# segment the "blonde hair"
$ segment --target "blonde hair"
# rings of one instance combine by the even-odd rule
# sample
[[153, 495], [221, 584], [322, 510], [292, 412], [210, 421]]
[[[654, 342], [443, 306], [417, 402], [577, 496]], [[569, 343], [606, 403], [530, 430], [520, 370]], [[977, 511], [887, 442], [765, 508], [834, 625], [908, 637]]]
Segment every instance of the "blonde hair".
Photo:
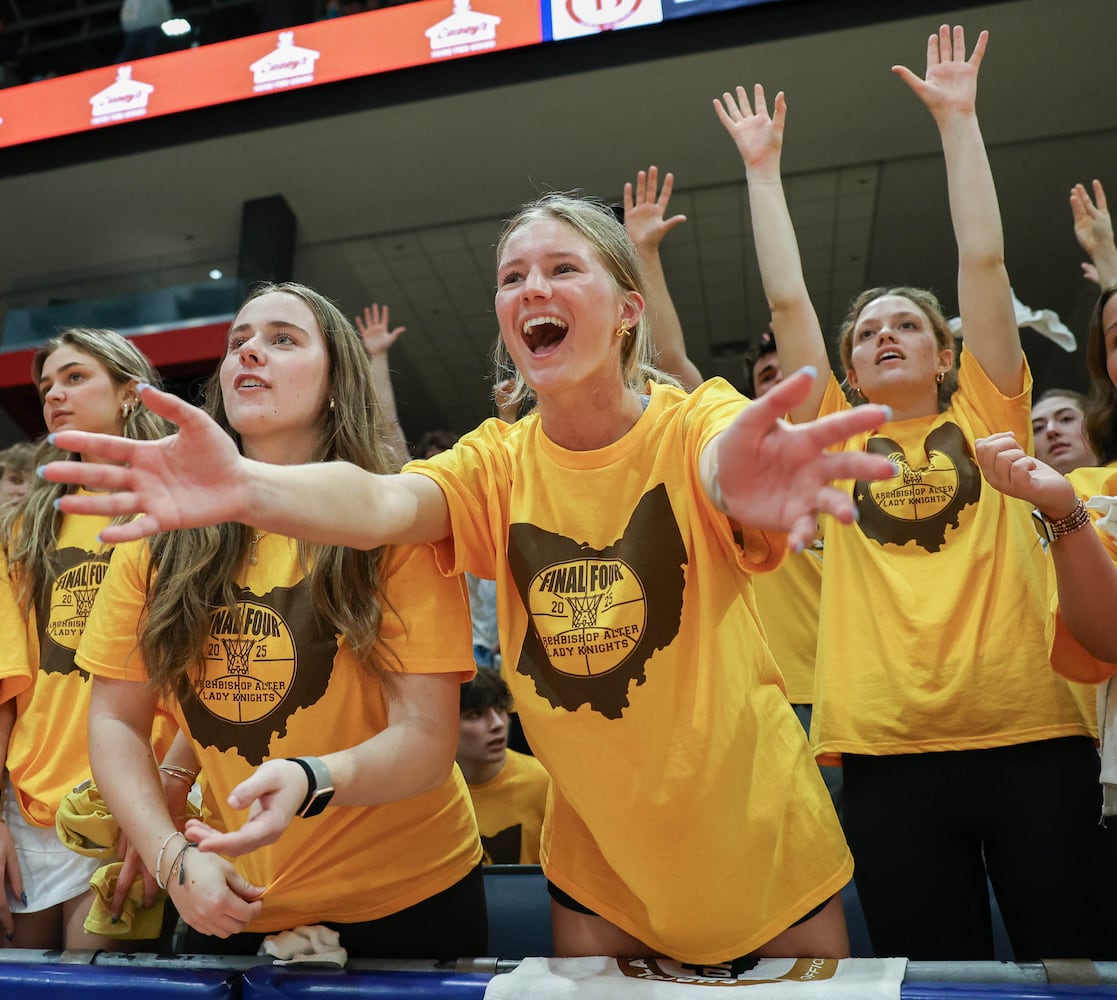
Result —
[[[906, 298], [919, 308], [928, 318], [939, 349], [955, 352], [955, 339], [940, 303], [934, 293], [928, 290], [908, 286], [880, 287], [864, 290], [852, 302], [838, 334], [838, 345], [841, 364], [847, 375], [844, 386], [849, 391], [848, 372], [853, 369], [852, 360], [853, 338], [861, 312], [871, 303], [880, 298], [892, 296]], [[957, 387], [957, 367], [956, 363], [938, 385], [939, 408], [944, 410]]]
[[[510, 238], [525, 225], [540, 220], [556, 220], [568, 225], [591, 245], [619, 290], [624, 293], [634, 292], [646, 298], [643, 273], [634, 247], [625, 229], [608, 206], [598, 200], [575, 193], [551, 192], [525, 205], [505, 224], [496, 249], [498, 266]], [[677, 385], [677, 380], [656, 368], [653, 362], [654, 349], [649, 320], [643, 313], [624, 340], [621, 352], [621, 370], [626, 388], [644, 394], [648, 380]], [[508, 404], [516, 404], [535, 396], [512, 363], [502, 339], [498, 336], [494, 351], [495, 381], [512, 378], [515, 386], [508, 395]]]
[[[244, 524], [226, 523], [217, 526], [176, 531], [155, 536], [150, 545], [147, 614], [140, 636], [140, 647], [152, 686], [181, 697], [188, 690], [191, 669], [205, 664], [202, 654], [216, 608], [235, 610], [238, 599], [234, 580], [248, 553], [253, 532]], [[321, 431], [312, 462], [347, 461], [375, 474], [399, 471], [399, 461], [388, 442], [386, 427], [374, 394], [370, 365], [361, 338], [335, 303], [312, 289], [294, 282], [258, 285], [241, 306], [273, 291], [294, 295], [310, 308], [323, 336], [329, 361], [330, 399], [320, 416]], [[309, 582], [314, 613], [345, 637], [359, 663], [372, 675], [386, 679], [381, 661], [386, 649], [378, 642], [382, 616], [385, 548], [369, 551], [299, 542], [299, 560]], [[225, 413], [218, 369], [206, 384], [204, 409], [242, 446]]]
[[[53, 504], [71, 487], [34, 476], [25, 496], [7, 508], [0, 522], [0, 535], [22, 608], [26, 610], [57, 572], [56, 553], [57, 536], [64, 516]], [[114, 331], [90, 328], [70, 328], [62, 331], [35, 352], [32, 365], [34, 384], [38, 386], [46, 360], [61, 347], [70, 346], [87, 355], [103, 367], [116, 389], [135, 381], [161, 386], [160, 377], [151, 363], [133, 343]], [[121, 436], [148, 441], [171, 433], [173, 426], [138, 403], [128, 414], [122, 414]], [[54, 446], [45, 439], [36, 447], [33, 463], [35, 467], [53, 461], [78, 457]]]

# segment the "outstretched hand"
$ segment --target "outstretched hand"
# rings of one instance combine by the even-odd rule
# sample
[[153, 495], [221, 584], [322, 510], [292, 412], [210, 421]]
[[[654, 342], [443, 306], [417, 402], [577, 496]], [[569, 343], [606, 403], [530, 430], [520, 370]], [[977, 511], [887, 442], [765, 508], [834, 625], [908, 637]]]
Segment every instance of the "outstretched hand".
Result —
[[196, 819], [188, 820], [185, 829], [186, 836], [198, 845], [199, 851], [217, 853], [230, 857], [239, 856], [276, 841], [291, 822], [306, 793], [307, 777], [299, 765], [283, 759], [273, 759], [265, 762], [247, 779], [234, 788], [227, 800], [234, 809], [249, 809], [249, 819], [237, 831], [221, 832]]
[[976, 109], [977, 80], [980, 66], [988, 43], [988, 31], [981, 31], [970, 58], [966, 58], [964, 28], [943, 24], [937, 33], [928, 38], [926, 74], [923, 79], [906, 67], [897, 65], [891, 68], [917, 95], [940, 125], [954, 113], [974, 113]]
[[81, 454], [85, 460], [50, 462], [39, 471], [46, 479], [114, 492], [90, 494], [68, 493], [60, 499], [60, 509], [68, 513], [108, 516], [144, 515], [127, 522], [104, 527], [100, 538], [112, 545], [152, 535], [158, 532], [238, 520], [237, 513], [244, 505], [240, 496], [238, 470], [243, 461], [233, 440], [206, 413], [173, 395], [142, 384], [140, 390], [145, 407], [179, 425], [179, 433], [162, 439], [142, 441], [116, 436], [74, 431], [61, 431], [50, 438], [61, 449]]
[[671, 172], [666, 173], [662, 187], [657, 194], [658, 168], [654, 164], [647, 169], [638, 172], [635, 188], [631, 182], [626, 182], [624, 189], [624, 225], [632, 242], [641, 253], [655, 252], [667, 233], [686, 220], [686, 216], [681, 214], [666, 218], [666, 212], [673, 188], [674, 178]]
[[753, 100], [751, 106], [745, 86], [736, 87], [736, 99], [728, 92], [713, 101], [715, 112], [734, 142], [751, 177], [756, 181], [758, 173], [764, 172], [778, 176], [786, 116], [786, 101], [783, 91], [777, 92], [770, 115], [763, 86], [758, 83], [754, 85]]
[[1023, 449], [1012, 432], [1001, 432], [976, 441], [976, 457], [984, 477], [994, 488], [1007, 495], [1027, 501], [1055, 521], [1071, 512], [1075, 505], [1076, 494], [1073, 486], [1067, 478]]
[[737, 522], [762, 529], [789, 531], [792, 550], [800, 551], [814, 539], [818, 515], [828, 513], [847, 525], [856, 517], [853, 497], [831, 485], [834, 480], [855, 479], [868, 481], [893, 477], [897, 470], [888, 458], [862, 451], [834, 451], [826, 450], [855, 434], [876, 429], [891, 417], [887, 406], [866, 405], [793, 426], [782, 419], [783, 414], [795, 409], [810, 393], [816, 373], [809, 367], [800, 370], [743, 410], [717, 440], [717, 478], [723, 510]]
[[406, 330], [403, 325], [390, 330], [389, 311], [388, 305], [382, 306], [374, 303], [365, 307], [362, 315], [355, 316], [355, 323], [364, 343], [366, 351], [371, 358], [385, 353]]

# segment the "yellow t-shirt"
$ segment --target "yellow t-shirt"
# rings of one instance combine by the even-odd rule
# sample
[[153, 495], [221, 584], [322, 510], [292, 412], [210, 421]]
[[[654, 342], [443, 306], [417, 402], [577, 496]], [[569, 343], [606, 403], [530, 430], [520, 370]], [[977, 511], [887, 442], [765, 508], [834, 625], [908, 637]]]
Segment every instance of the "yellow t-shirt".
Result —
[[[1030, 446], [1030, 372], [1024, 390], [1013, 399], [1002, 396], [969, 352], [962, 352], [958, 389], [945, 413], [888, 424], [876, 432], [857, 435], [841, 447], [889, 454], [902, 470], [894, 480], [838, 484], [855, 497], [860, 520], [850, 528], [827, 531], [811, 740], [822, 763], [834, 763], [841, 752], [876, 755], [997, 747], [1091, 732], [1065, 682], [1048, 667], [1054, 622], [1048, 608], [1046, 558], [1030, 519], [1030, 505], [987, 486], [973, 457], [975, 438], [1009, 429]], [[850, 407], [832, 376], [820, 410], [823, 415]]]
[[540, 839], [550, 780], [545, 768], [533, 757], [508, 749], [504, 765], [496, 776], [488, 781], [468, 786], [475, 811], [484, 851], [484, 859], [486, 864], [539, 864]]
[[783, 675], [789, 700], [793, 704], [811, 704], [812, 700], [822, 577], [823, 548], [820, 540], [801, 553], [789, 555], [774, 572], [755, 576], [754, 583], [757, 606], [771, 652]]
[[537, 413], [511, 425], [492, 419], [436, 458], [407, 466], [440, 484], [450, 509], [452, 536], [436, 546], [443, 571], [495, 578], [504, 672], [533, 749], [552, 778], [552, 797], [544, 824], [541, 861], [549, 879], [580, 902], [657, 950], [683, 961], [716, 962], [753, 951], [841, 888], [851, 878], [852, 862], [829, 798], [760, 630], [750, 573], [777, 565], [786, 537], [744, 528], [736, 539], [730, 522], [711, 505], [699, 481], [698, 464], [703, 448], [748, 404], [725, 381], [716, 378], [689, 395], [673, 387], [651, 386], [648, 407], [629, 433], [605, 448], [580, 453], [560, 448], [544, 435]]
[[[0, 583], [0, 699], [16, 698], [16, 717], [8, 746], [6, 764], [24, 817], [33, 825], [53, 828], [59, 803], [89, 776], [87, 727], [91, 685], [88, 673], [75, 665], [75, 653], [108, 565], [111, 549], [103, 547], [96, 537], [111, 519], [67, 514], [62, 520], [56, 543], [58, 572], [26, 616], [18, 605], [16, 587], [4, 565]], [[155, 752], [161, 755], [168, 749], [176, 731], [168, 719], [159, 716], [155, 724]]]
[[[356, 745], [386, 729], [388, 718], [382, 686], [357, 665], [346, 641], [315, 616], [293, 539], [269, 534], [259, 539], [257, 564], [245, 566], [238, 581], [237, 615], [223, 608], [215, 612], [204, 651], [204, 676], [195, 673], [189, 695], [172, 705], [177, 720], [190, 738], [206, 779], [204, 806], [208, 820], [220, 829], [238, 829], [248, 816], [229, 807], [226, 796], [266, 759], [325, 754]], [[251, 883], [268, 887], [261, 915], [245, 927], [248, 931], [271, 932], [320, 921], [363, 922], [395, 913], [454, 885], [480, 862], [481, 848], [464, 780], [455, 764], [449, 777], [436, 789], [414, 797], [373, 807], [329, 807], [317, 818], [293, 820], [277, 842], [231, 861]], [[426, 546], [394, 549], [387, 568], [381, 637], [408, 673], [473, 675], [470, 621], [463, 586], [439, 575]], [[143, 682], [147, 675], [135, 639], [144, 607], [148, 545], [142, 542], [119, 546], [78, 654], [78, 662], [96, 676]]]

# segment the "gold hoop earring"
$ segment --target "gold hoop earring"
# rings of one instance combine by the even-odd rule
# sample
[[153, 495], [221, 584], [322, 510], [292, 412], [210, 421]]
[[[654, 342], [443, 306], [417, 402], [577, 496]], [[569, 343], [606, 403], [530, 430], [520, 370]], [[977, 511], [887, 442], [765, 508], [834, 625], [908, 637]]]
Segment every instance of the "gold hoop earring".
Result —
[[944, 382], [945, 373], [941, 371], [936, 373], [936, 384], [940, 385]]
[[334, 412], [336, 407], [336, 403], [335, 399], [332, 395], [329, 400], [329, 408], [330, 412]]
[[128, 420], [134, 412], [136, 408], [136, 403], [124, 402], [121, 407], [121, 418], [124, 420]]
[[859, 397], [863, 399], [865, 398], [863, 391], [860, 387], [854, 386], [852, 388], [854, 393]]
[[628, 321], [622, 318], [619, 328], [615, 331], [615, 335], [618, 337], [626, 336], [629, 332]]

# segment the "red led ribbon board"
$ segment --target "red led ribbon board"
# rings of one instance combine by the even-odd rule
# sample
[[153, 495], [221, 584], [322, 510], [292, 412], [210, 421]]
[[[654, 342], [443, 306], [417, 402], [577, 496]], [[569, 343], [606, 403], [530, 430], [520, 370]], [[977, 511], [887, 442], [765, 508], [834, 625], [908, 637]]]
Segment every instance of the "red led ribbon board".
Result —
[[0, 147], [10, 146], [289, 90], [543, 42], [540, 6], [527, 0], [426, 0], [396, 7], [312, 23], [26, 85], [0, 91]]

